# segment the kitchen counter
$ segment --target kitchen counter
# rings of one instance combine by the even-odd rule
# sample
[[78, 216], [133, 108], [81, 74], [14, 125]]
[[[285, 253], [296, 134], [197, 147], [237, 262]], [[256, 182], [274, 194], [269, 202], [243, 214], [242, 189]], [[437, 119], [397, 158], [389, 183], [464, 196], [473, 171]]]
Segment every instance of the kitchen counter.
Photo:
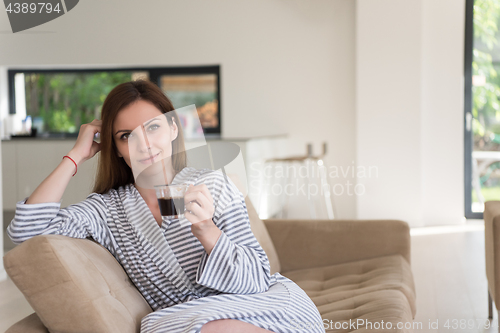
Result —
[[[14, 210], [16, 202], [29, 196], [44, 179], [55, 169], [62, 159], [73, 147], [77, 137], [27, 137], [2, 140], [2, 158], [3, 204], [4, 210]], [[264, 165], [263, 161], [270, 158], [281, 157], [286, 153], [287, 134], [276, 134], [248, 137], [223, 137], [212, 135], [207, 135], [206, 143], [221, 141], [232, 142], [238, 145], [241, 151], [243, 166], [239, 165], [232, 169], [230, 164], [225, 169], [227, 173], [237, 173], [240, 178], [246, 178], [246, 184], [261, 184], [262, 172], [258, 172]], [[63, 197], [62, 207], [82, 201], [91, 193], [97, 166], [98, 158], [92, 158], [79, 166], [77, 175], [71, 179]], [[252, 202], [259, 203], [261, 194], [259, 188], [250, 191], [250, 187], [248, 193]], [[204, 140], [186, 140], [186, 150], [202, 145]], [[243, 175], [233, 170], [243, 170]]]

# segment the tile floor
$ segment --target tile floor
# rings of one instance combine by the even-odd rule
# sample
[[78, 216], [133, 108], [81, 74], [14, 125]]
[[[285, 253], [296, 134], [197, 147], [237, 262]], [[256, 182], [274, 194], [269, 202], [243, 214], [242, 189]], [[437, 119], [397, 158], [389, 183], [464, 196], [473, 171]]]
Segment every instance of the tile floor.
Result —
[[[412, 268], [414, 275], [417, 297], [417, 314], [414, 322], [422, 322], [422, 329], [414, 332], [496, 332], [496, 329], [485, 329], [488, 324], [487, 282], [485, 274], [484, 243], [484, 226], [482, 221], [468, 222], [465, 226], [449, 227], [441, 227], [412, 229]], [[453, 325], [454, 319], [465, 324], [465, 328], [445, 327], [446, 321], [450, 320], [449, 324]], [[435, 322], [438, 320], [439, 329], [429, 329], [429, 321]], [[491, 325], [497, 327], [498, 323], [496, 313], [495, 318]]]

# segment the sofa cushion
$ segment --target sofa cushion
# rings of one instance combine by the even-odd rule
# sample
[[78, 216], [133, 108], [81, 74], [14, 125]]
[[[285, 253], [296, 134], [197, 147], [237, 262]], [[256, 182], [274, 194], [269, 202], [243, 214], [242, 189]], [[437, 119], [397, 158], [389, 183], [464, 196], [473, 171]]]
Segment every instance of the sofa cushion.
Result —
[[[324, 320], [345, 321], [360, 319], [382, 320], [396, 323], [400, 321], [411, 321], [416, 312], [415, 295], [415, 290], [410, 264], [400, 255], [394, 255], [312, 269], [306, 269], [286, 272], [282, 274], [289, 278], [299, 285], [311, 298], [318, 308]], [[391, 332], [405, 332], [392, 329]]]
[[330, 303], [320, 308], [320, 312], [322, 312], [323, 324], [327, 332], [353, 332], [410, 333], [422, 331], [421, 323], [413, 322], [413, 315], [406, 298], [400, 291], [394, 290], [380, 290]]
[[10, 277], [26, 298], [50, 332], [82, 332], [80, 328], [85, 327], [87, 332], [131, 332], [139, 332], [141, 319], [152, 310], [128, 277], [123, 269], [113, 256], [102, 246], [90, 240], [72, 238], [56, 235], [35, 236], [7, 253], [4, 257], [4, 265]]

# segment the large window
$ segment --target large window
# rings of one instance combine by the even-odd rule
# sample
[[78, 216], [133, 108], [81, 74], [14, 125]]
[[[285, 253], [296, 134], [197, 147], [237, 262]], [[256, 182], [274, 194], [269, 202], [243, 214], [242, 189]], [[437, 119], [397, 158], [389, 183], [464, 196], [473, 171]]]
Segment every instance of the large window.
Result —
[[205, 134], [220, 134], [220, 99], [219, 66], [205, 66], [201, 67], [143, 68], [87, 69], [62, 69], [47, 70], [9, 69], [10, 114], [18, 114], [17, 120], [31, 118], [32, 128], [36, 128], [36, 132], [38, 137], [69, 136], [76, 136], [81, 124], [90, 122], [94, 119], [99, 119], [102, 105], [108, 93], [118, 84], [137, 79], [147, 79], [156, 83], [172, 101], [175, 108], [195, 104], [201, 122], [202, 130]]
[[465, 198], [466, 210], [465, 214], [467, 218], [481, 218], [484, 210], [484, 202], [491, 200], [500, 200], [500, 29], [500, 2], [496, 0], [467, 0], [466, 22], [465, 57]]

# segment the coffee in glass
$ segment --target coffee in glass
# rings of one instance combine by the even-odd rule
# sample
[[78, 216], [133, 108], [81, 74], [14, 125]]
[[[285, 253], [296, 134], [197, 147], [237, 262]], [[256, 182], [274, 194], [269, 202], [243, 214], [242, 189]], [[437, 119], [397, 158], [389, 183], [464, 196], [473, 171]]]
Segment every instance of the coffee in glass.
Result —
[[183, 184], [178, 185], [159, 185], [155, 186], [156, 193], [161, 214], [164, 217], [170, 217], [177, 218], [180, 216], [184, 215], [185, 208], [184, 195], [189, 185]]

